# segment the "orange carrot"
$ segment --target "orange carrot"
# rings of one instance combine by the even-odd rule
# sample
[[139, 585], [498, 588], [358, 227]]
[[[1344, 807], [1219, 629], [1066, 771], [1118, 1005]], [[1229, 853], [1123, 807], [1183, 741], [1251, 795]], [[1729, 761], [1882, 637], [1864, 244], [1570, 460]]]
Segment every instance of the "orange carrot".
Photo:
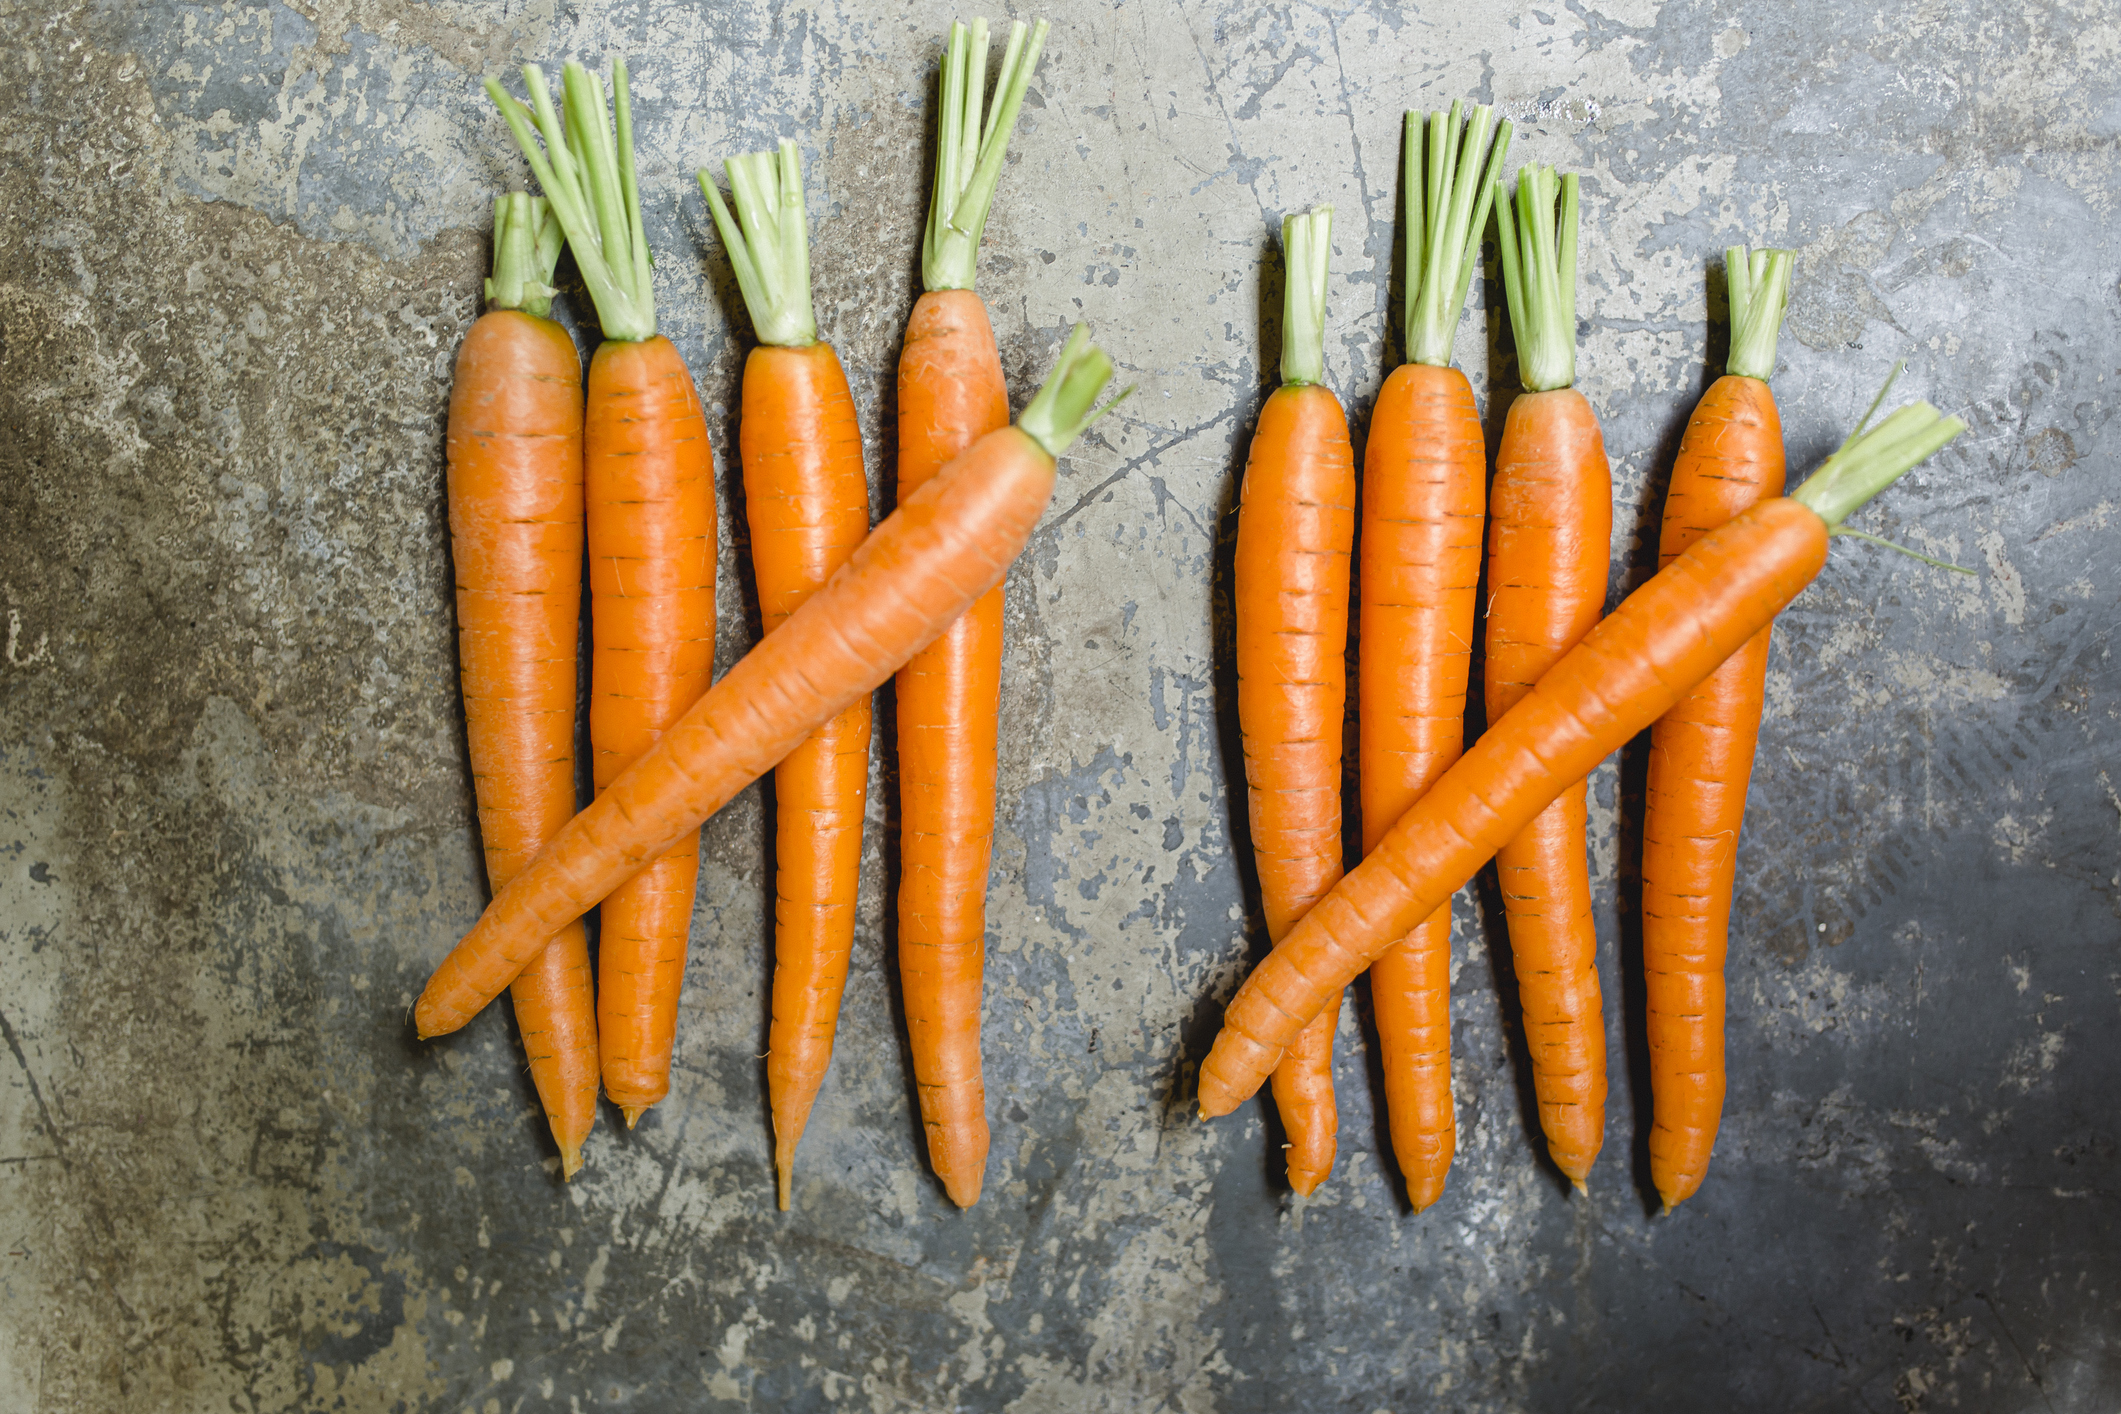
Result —
[[1310, 911], [1240, 987], [1200, 1073], [1199, 1104], [1204, 1117], [1229, 1113], [1256, 1091], [1306, 1026], [1353, 977], [1464, 884], [1492, 856], [1605, 757], [1656, 721], [1766, 625], [1823, 567], [1830, 534], [1847, 534], [1846, 517], [1965, 428], [1920, 402], [1899, 410], [1866, 434], [1861, 430], [1792, 496], [1767, 499], [1697, 542], [1628, 598], [1566, 654], [1397, 821], [1373, 851]]
[[[1552, 169], [1533, 166], [1520, 172], [1515, 221], [1507, 202], [1496, 199], [1506, 289], [1526, 393], [1509, 405], [1490, 501], [1485, 695], [1489, 720], [1498, 720], [1598, 621], [1605, 599], [1611, 528], [1611, 482], [1598, 422], [1588, 402], [1574, 388], [1577, 179], [1571, 174], [1556, 185]], [[1604, 1038], [1586, 855], [1587, 784], [1579, 780], [1498, 853], [1496, 860], [1543, 1132], [1556, 1163], [1580, 1190], [1602, 1143], [1606, 1087]]]
[[590, 806], [575, 816], [498, 896], [432, 976], [415, 1010], [422, 1037], [454, 1031], [507, 986], [553, 934], [691, 832], [735, 794], [781, 760], [815, 729], [883, 682], [1005, 574], [1051, 496], [1056, 458], [1094, 417], [1091, 406], [1112, 368], [1079, 325], [1044, 387], [1011, 428], [989, 433], [886, 518], [832, 579], [753, 649]]
[[[1769, 638], [1765, 628], [1652, 727], [1642, 862], [1643, 957], [1653, 1113], [1649, 1145], [1652, 1179], [1668, 1210], [1699, 1189], [1714, 1145], [1724, 1093], [1724, 968], [1738, 835], [1759, 727]], [[1690, 419], [1675, 460], [1662, 521], [1659, 562], [1668, 564], [1704, 535], [1784, 487], [1784, 453], [1780, 420], [1768, 383], [1786, 294], [1791, 252], [1729, 250], [1727, 266], [1733, 333], [1727, 373], [1706, 391]]]
[[[1502, 122], [1489, 150], [1490, 107], [1474, 106], [1466, 123], [1456, 102], [1448, 113], [1430, 114], [1424, 166], [1422, 121], [1411, 111], [1405, 118], [1406, 362], [1387, 378], [1373, 413], [1365, 457], [1359, 569], [1359, 754], [1361, 806], [1365, 853], [1461, 752], [1481, 550], [1486, 464], [1484, 433], [1469, 382], [1451, 363], [1453, 341], [1512, 127]], [[1449, 901], [1373, 964], [1369, 980], [1382, 1057], [1391, 1141], [1414, 1210], [1421, 1211], [1439, 1199], [1455, 1152], [1456, 1128], [1450, 1084], [1450, 908]]]
[[[473, 326], [458, 356], [447, 430], [449, 512], [455, 574], [461, 686], [489, 887], [500, 891], [573, 813], [577, 635], [583, 528], [582, 455], [583, 401], [579, 358], [568, 332], [548, 318], [551, 274], [561, 246], [561, 230], [542, 200], [516, 192], [496, 202], [494, 277], [485, 283], [489, 309]], [[578, 921], [560, 932], [511, 987], [530, 1070], [569, 1178], [581, 1167], [581, 1148], [594, 1122], [598, 1078], [595, 1003], [585, 930]]]
[[[859, 427], [843, 370], [830, 344], [817, 341], [809, 278], [807, 226], [799, 153], [784, 139], [776, 152], [729, 159], [734, 219], [705, 171], [698, 174], [761, 342], [748, 356], [742, 383], [740, 451], [763, 630], [770, 635], [845, 563], [869, 530], [869, 504]], [[793, 1154], [827, 1070], [853, 942], [871, 732], [870, 700], [864, 695], [822, 726], [775, 768], [776, 876], [773, 1000], [767, 1060], [779, 1207], [790, 1207]]]
[[[969, 1208], [981, 1192], [988, 1141], [980, 1047], [986, 893], [993, 830], [1002, 639], [1002, 588], [996, 585], [900, 671], [896, 680], [901, 828], [897, 948], [915, 1078], [930, 1162], [953, 1202]], [[976, 256], [1011, 131], [1048, 25], [1013, 24], [986, 123], [981, 122], [988, 29], [981, 20], [951, 27], [942, 73], [937, 172], [923, 248], [923, 292], [907, 323], [898, 373], [898, 496], [902, 502], [981, 436], [1008, 424], [1008, 395], [987, 311], [975, 292]]]
[[[1331, 209], [1284, 218], [1285, 288], [1281, 384], [1261, 410], [1241, 485], [1234, 571], [1239, 718], [1248, 787], [1249, 820], [1269, 940], [1277, 944], [1341, 874], [1341, 768], [1349, 578], [1356, 494], [1352, 451], [1341, 406], [1323, 382], [1323, 337]], [[1290, 1185], [1300, 1196], [1312, 1193], [1330, 1172], [1338, 1136], [1331, 1045], [1341, 999], [1332, 996], [1274, 1073], [1274, 1099], [1288, 1137], [1287, 1166]]]
[[[655, 333], [655, 310], [634, 170], [626, 67], [618, 60], [613, 67], [614, 139], [600, 83], [577, 63], [566, 65], [564, 129], [537, 68], [524, 69], [544, 150], [531, 134], [532, 116], [489, 81], [489, 89], [548, 194], [596, 305], [605, 336], [590, 364], [585, 425], [585, 492], [593, 635], [589, 719], [594, 784], [603, 792], [695, 702], [711, 677], [714, 653], [716, 541], [711, 452], [702, 410], [689, 372], [674, 345]], [[604, 900], [600, 915], [599, 1041], [604, 1088], [632, 1126], [644, 1110], [667, 1095], [676, 1016], [697, 883], [698, 840], [685, 837]]]

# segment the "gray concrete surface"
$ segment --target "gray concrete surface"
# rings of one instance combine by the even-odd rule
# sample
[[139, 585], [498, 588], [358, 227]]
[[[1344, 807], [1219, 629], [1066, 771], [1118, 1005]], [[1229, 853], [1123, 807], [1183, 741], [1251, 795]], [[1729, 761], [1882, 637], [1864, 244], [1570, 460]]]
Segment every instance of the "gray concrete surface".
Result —
[[[1067, 461], [1055, 507], [1009, 587], [1011, 640], [986, 1042], [995, 1145], [983, 1204], [953, 1212], [921, 1159], [887, 945], [889, 761], [879, 762], [862, 926], [835, 1065], [803, 1151], [797, 1212], [773, 1211], [764, 1098], [763, 806], [755, 790], [711, 824], [673, 1097], [630, 1136], [606, 1113], [577, 1182], [559, 1183], [503, 1007], [439, 1045], [411, 1040], [410, 998], [483, 901], [457, 704], [441, 498], [443, 399], [482, 273], [489, 196], [521, 171], [475, 80], [526, 61], [631, 54], [662, 323], [695, 363], [727, 477], [740, 332], [692, 168], [791, 134], [809, 161], [821, 325], [843, 350], [882, 475], [896, 338], [912, 298], [938, 5], [410, 0], [0, 0], [0, 609], [0, 1408], [42, 1411], [509, 1410], [2112, 1410], [2121, 1399], [2121, 1173], [2111, 1099], [2121, 1078], [2121, 839], [2113, 390], [2121, 375], [2120, 18], [2109, 4], [1590, 3], [1546, 8], [1061, 1], [986, 245], [982, 284], [1020, 390], [1084, 316], [1142, 391]], [[1761, 238], [1802, 252], [1777, 383], [1795, 467], [1829, 450], [1889, 366], [1974, 429], [1861, 522], [1978, 570], [1962, 580], [1851, 542], [1782, 622], [1745, 845], [1732, 968], [1731, 1096], [1709, 1184], [1673, 1218], [1651, 1217], [1630, 899], [1640, 753], [1600, 771], [1593, 798], [1615, 1104], [1590, 1200], [1572, 1199], [1537, 1152], [1493, 909], [1461, 907], [1454, 1008], [1462, 1150], [1444, 1201], [1410, 1217], [1384, 1147], [1361, 1005], [1342, 1024], [1342, 1160], [1315, 1199], [1290, 1197], [1261, 1104], [1210, 1127], [1190, 1117], [1191, 1073], [1257, 938], [1232, 840], [1227, 647], [1215, 638], [1236, 471], [1272, 363], [1260, 340], [1275, 218], [1317, 200], [1338, 207], [1328, 368], [1360, 426], [1397, 343], [1386, 335], [1400, 110], [1467, 95], [1500, 103], [1522, 126], [1513, 160], [1555, 161], [1585, 177], [1582, 376], [1616, 455], [1615, 589], [1638, 580], [1674, 438], [1724, 339], [1709, 269], [1726, 242]], [[1494, 317], [1471, 314], [1459, 350], [1482, 394], [1513, 379]], [[752, 637], [740, 540], [724, 545], [725, 660]]]

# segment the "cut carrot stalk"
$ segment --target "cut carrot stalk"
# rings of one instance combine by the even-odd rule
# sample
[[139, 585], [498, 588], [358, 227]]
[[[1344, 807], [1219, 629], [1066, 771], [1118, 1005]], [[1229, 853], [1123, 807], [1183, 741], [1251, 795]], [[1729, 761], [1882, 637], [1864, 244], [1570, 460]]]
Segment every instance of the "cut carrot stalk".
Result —
[[1078, 325], [1044, 386], [1012, 426], [983, 437], [885, 519], [832, 579], [753, 649], [587, 808], [574, 817], [492, 903], [431, 977], [415, 1009], [415, 1024], [423, 1037], [458, 1029], [505, 988], [552, 935], [698, 828], [701, 822], [784, 758], [818, 727], [881, 684], [1001, 578], [1028, 539], [1052, 492], [1056, 457], [1113, 404], [1092, 411], [1112, 366]]
[[1846, 517], [1966, 428], [1919, 402], [1901, 409], [1867, 432], [1861, 429], [1792, 496], [1765, 499], [1683, 551], [1570, 650], [1395, 823], [1373, 851], [1310, 911], [1238, 989], [1201, 1071], [1199, 1102], [1203, 1118], [1229, 1113], [1258, 1090], [1303, 1030], [1355, 976], [1473, 876], [1490, 858], [1603, 759], [1666, 713], [1766, 626], [1817, 575]]
[[[536, 67], [523, 70], [534, 111], [527, 111], [489, 79], [488, 85], [567, 234], [606, 335], [590, 362], [585, 430], [585, 489], [592, 628], [589, 724], [594, 785], [602, 793], [700, 697], [712, 674], [715, 627], [716, 520], [710, 443], [692, 377], [676, 347], [657, 333], [652, 283], [634, 167], [627, 69], [614, 61], [610, 124], [602, 85], [582, 65], [566, 65], [564, 126]], [[599, 949], [599, 1039], [604, 1089], [632, 1127], [644, 1110], [667, 1095], [677, 1012], [697, 884], [698, 839], [675, 838], [664, 855], [602, 901]]]
[[[1577, 179], [1572, 173], [1557, 184], [1553, 168], [1530, 166], [1519, 172], [1516, 217], [1495, 188], [1504, 280], [1525, 393], [1509, 405], [1490, 501], [1485, 691], [1488, 720], [1497, 721], [1599, 620], [1605, 602], [1611, 533], [1611, 480], [1598, 420], [1574, 381]], [[1498, 853], [1496, 862], [1543, 1133], [1557, 1166], [1581, 1190], [1603, 1140], [1607, 1063], [1586, 853], [1587, 782], [1577, 781]]]
[[[1285, 294], [1280, 386], [1262, 407], [1242, 481], [1234, 569], [1239, 719], [1248, 788], [1249, 821], [1269, 940], [1277, 944], [1341, 875], [1341, 770], [1349, 582], [1356, 498], [1353, 456], [1342, 408], [1322, 380], [1331, 208], [1284, 218]], [[1274, 1100], [1288, 1137], [1287, 1170], [1291, 1189], [1308, 1196], [1328, 1177], [1337, 1149], [1337, 1115], [1332, 1076], [1332, 1038], [1340, 1004], [1337, 994], [1323, 1007], [1274, 1073]]]
[[[1649, 1146], [1653, 1182], [1668, 1210], [1699, 1189], [1713, 1148], [1724, 1096], [1725, 963], [1738, 838], [1760, 723], [1770, 630], [1764, 628], [1651, 728], [1642, 865], [1643, 958], [1653, 1117]], [[1769, 383], [1793, 256], [1789, 251], [1732, 249], [1726, 254], [1733, 340], [1726, 372], [1702, 396], [1682, 436], [1664, 506], [1659, 565], [1668, 565], [1693, 544], [1762, 499], [1782, 494], [1785, 468], [1782, 428]]]
[[[1405, 114], [1405, 362], [1387, 378], [1373, 413], [1365, 455], [1359, 570], [1359, 766], [1365, 853], [1462, 752], [1485, 508], [1486, 456], [1483, 428], [1468, 379], [1451, 363], [1453, 343], [1512, 129], [1505, 120], [1489, 142], [1492, 108], [1454, 104], [1448, 113]], [[1440, 1198], [1455, 1151], [1456, 1129], [1450, 1082], [1450, 906], [1449, 901], [1373, 964], [1369, 982], [1381, 1047], [1391, 1143], [1414, 1210], [1422, 1211]]]
[[[895, 683], [901, 819], [897, 949], [916, 1085], [930, 1163], [954, 1203], [969, 1208], [980, 1194], [989, 1142], [980, 1046], [986, 894], [996, 802], [997, 735], [1003, 642], [1003, 590], [998, 584], [900, 670]], [[1047, 33], [1047, 22], [1012, 24], [991, 102], [982, 121], [987, 26], [952, 23], [943, 64], [936, 178], [923, 245], [923, 292], [906, 325], [898, 371], [898, 498], [903, 502], [981, 437], [1009, 423], [1008, 395], [988, 314], [975, 289], [977, 247], [992, 203], [1008, 140]]]
[[[474, 324], [457, 359], [445, 440], [461, 678], [468, 742], [489, 886], [498, 893], [573, 813], [577, 635], [583, 532], [582, 447], [583, 401], [579, 357], [568, 332], [548, 318], [552, 275], [562, 243], [561, 227], [543, 200], [514, 192], [496, 201], [493, 276], [484, 283], [489, 310]], [[595, 999], [585, 929], [578, 921], [561, 930], [510, 988], [533, 1081], [561, 1155], [563, 1178], [581, 1168], [581, 1148], [594, 1122], [598, 1080]]]
[[[809, 276], [808, 235], [800, 159], [794, 143], [783, 139], [777, 151], [728, 159], [734, 217], [704, 170], [698, 175], [761, 343], [748, 354], [743, 377], [739, 428], [746, 508], [764, 632], [771, 634], [844, 565], [869, 531], [869, 503], [859, 427], [845, 375], [831, 344], [817, 340]], [[828, 1067], [853, 943], [871, 735], [871, 703], [865, 695], [823, 725], [776, 767], [774, 971], [767, 1062], [779, 1207], [790, 1207], [793, 1154]]]

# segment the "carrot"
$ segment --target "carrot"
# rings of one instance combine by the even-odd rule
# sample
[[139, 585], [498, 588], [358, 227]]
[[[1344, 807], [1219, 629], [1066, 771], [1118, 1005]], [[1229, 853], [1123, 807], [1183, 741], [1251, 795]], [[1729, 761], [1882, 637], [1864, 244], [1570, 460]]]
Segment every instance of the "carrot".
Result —
[[[784, 139], [777, 151], [731, 158], [727, 164], [737, 216], [733, 218], [705, 170], [697, 174], [761, 342], [747, 357], [741, 392], [740, 451], [763, 631], [770, 634], [844, 564], [869, 531], [869, 504], [859, 427], [844, 372], [831, 345], [817, 340], [809, 278], [808, 238], [799, 153]], [[776, 893], [773, 986], [767, 1064], [779, 1207], [789, 1208], [794, 1150], [827, 1070], [853, 942], [871, 732], [870, 701], [865, 695], [820, 727], [776, 768]]]
[[1320, 901], [1246, 980], [1226, 1010], [1224, 1024], [1201, 1068], [1198, 1096], [1202, 1117], [1227, 1114], [1254, 1093], [1307, 1025], [1353, 977], [1450, 895], [1602, 759], [1659, 718], [1770, 622], [1820, 571], [1831, 534], [1859, 534], [1842, 525], [1846, 517], [1966, 427], [1919, 402], [1899, 410], [1867, 433], [1861, 429], [1792, 496], [1765, 499], [1683, 551], [1571, 649], [1397, 821], [1371, 853]]
[[1078, 325], [1046, 383], [1012, 427], [989, 433], [886, 518], [831, 580], [756, 646], [593, 803], [574, 817], [493, 902], [432, 976], [415, 1009], [415, 1023], [423, 1038], [456, 1030], [507, 986], [552, 935], [673, 845], [850, 703], [872, 691], [1005, 574], [1051, 496], [1056, 458], [1097, 415], [1090, 407], [1110, 376], [1111, 365]]
[[[988, 1140], [980, 1046], [986, 892], [996, 805], [997, 732], [1003, 641], [1002, 589], [998, 584], [900, 670], [896, 680], [901, 826], [897, 950], [915, 1077], [930, 1162], [953, 1202], [969, 1208], [981, 1193]], [[1013, 23], [985, 124], [980, 121], [988, 28], [978, 20], [951, 26], [942, 73], [937, 172], [923, 247], [923, 292], [907, 322], [898, 372], [898, 497], [902, 502], [984, 434], [1008, 424], [1010, 403], [987, 310], [974, 290], [977, 252], [1011, 131], [1048, 28]]]
[[[1405, 345], [1409, 360], [1388, 376], [1373, 413], [1365, 455], [1359, 569], [1359, 786], [1365, 853], [1461, 752], [1480, 563], [1486, 471], [1485, 437], [1470, 383], [1451, 363], [1454, 338], [1512, 128], [1505, 120], [1488, 147], [1492, 108], [1474, 105], [1465, 121], [1456, 102], [1448, 113], [1405, 117]], [[1421, 1211], [1439, 1199], [1455, 1152], [1456, 1130], [1450, 1083], [1450, 905], [1449, 900], [1371, 966], [1370, 988], [1381, 1048], [1391, 1143], [1414, 1210]]]
[[[585, 491], [593, 635], [589, 716], [593, 782], [602, 793], [696, 701], [712, 674], [715, 622], [716, 525], [710, 444], [694, 383], [677, 348], [656, 332], [653, 292], [633, 162], [627, 69], [616, 60], [611, 95], [616, 134], [606, 125], [603, 86], [579, 64], [566, 65], [564, 129], [536, 67], [524, 69], [544, 152], [531, 133], [532, 116], [491, 81], [487, 84], [562, 222], [606, 334], [590, 362], [585, 420]], [[599, 950], [599, 1038], [604, 1089], [631, 1125], [668, 1091], [676, 1016], [697, 884], [698, 840], [689, 835], [603, 901]]]
[[[489, 310], [474, 324], [457, 358], [446, 441], [462, 694], [489, 887], [499, 892], [573, 813], [576, 656], [583, 527], [582, 456], [583, 399], [579, 358], [568, 332], [549, 319], [550, 279], [562, 244], [560, 226], [542, 200], [514, 192], [496, 201], [494, 276], [485, 283]], [[594, 1121], [598, 1080], [595, 1005], [585, 929], [578, 922], [564, 929], [512, 985], [512, 999], [534, 1082], [562, 1158], [563, 1178], [579, 1171], [582, 1145]]]
[[[1649, 1145], [1652, 1179], [1668, 1210], [1699, 1189], [1713, 1148], [1724, 1095], [1724, 979], [1736, 847], [1759, 727], [1770, 632], [1765, 628], [1652, 726], [1642, 862], [1643, 958], [1653, 1115]], [[1668, 564], [1699, 539], [1761, 499], [1781, 494], [1785, 468], [1781, 424], [1768, 382], [1787, 292], [1791, 252], [1737, 248], [1726, 253], [1733, 339], [1726, 370], [1697, 403], [1677, 452], [1663, 514], [1659, 563]]]
[[[1597, 417], [1574, 383], [1577, 177], [1556, 182], [1553, 169], [1532, 166], [1520, 172], [1516, 219], [1499, 193], [1495, 202], [1506, 291], [1525, 393], [1509, 405], [1490, 502], [1485, 695], [1489, 721], [1500, 719], [1600, 618], [1605, 600], [1611, 529], [1611, 480]], [[1496, 861], [1542, 1126], [1553, 1160], [1580, 1190], [1602, 1143], [1606, 1092], [1605, 1047], [1586, 855], [1587, 783], [1578, 780], [1497, 855]]]
[[[1349, 579], [1356, 495], [1352, 450], [1341, 406], [1323, 382], [1323, 333], [1332, 209], [1322, 207], [1282, 222], [1286, 272], [1280, 385], [1262, 407], [1241, 485], [1234, 569], [1239, 719], [1248, 788], [1249, 819], [1269, 940], [1277, 944], [1341, 875], [1340, 791]], [[1289, 1184], [1300, 1196], [1312, 1193], [1331, 1171], [1338, 1131], [1330, 1046], [1341, 999], [1335, 994], [1293, 1047], [1274, 1075], [1274, 1099], [1288, 1137]]]

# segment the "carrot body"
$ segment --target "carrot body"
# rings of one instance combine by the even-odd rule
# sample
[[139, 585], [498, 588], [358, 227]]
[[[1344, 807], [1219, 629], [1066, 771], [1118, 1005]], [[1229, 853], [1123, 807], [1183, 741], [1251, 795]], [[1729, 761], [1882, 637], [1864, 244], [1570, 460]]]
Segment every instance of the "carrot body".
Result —
[[[1328, 388], [1315, 384], [1287, 384], [1270, 395], [1259, 417], [1242, 482], [1235, 562], [1238, 704], [1247, 782], [1250, 826], [1270, 942], [1278, 943], [1341, 876], [1341, 769], [1348, 598], [1356, 493], [1352, 451], [1341, 406]], [[1331, 1038], [1337, 1005], [1322, 1010], [1276, 1073], [1273, 1094], [1289, 1138], [1288, 1179], [1298, 1194], [1309, 1194], [1327, 1176], [1334, 1158], [1337, 1126], [1331, 1071]]]
[[[585, 478], [593, 640], [589, 716], [595, 786], [601, 795], [696, 701], [712, 674], [715, 626], [716, 521], [710, 444], [691, 376], [675, 346], [660, 336], [643, 341], [605, 340], [591, 359], [585, 432]], [[671, 848], [604, 899], [600, 915], [599, 1037], [604, 1088], [632, 1124], [642, 1110], [667, 1095], [671, 1052], [697, 881], [698, 840], [695, 832], [673, 841]]]
[[[1379, 393], [1366, 446], [1360, 560], [1359, 764], [1365, 854], [1461, 753], [1482, 546], [1486, 461], [1484, 434], [1469, 382], [1455, 367], [1409, 363], [1395, 370]], [[1420, 1212], [1440, 1198], [1455, 1151], [1455, 1116], [1450, 1086], [1450, 907], [1449, 900], [1371, 966], [1371, 995], [1381, 1045], [1391, 1141], [1413, 1207]]]
[[[793, 1154], [829, 1064], [854, 932], [871, 729], [870, 700], [864, 695], [817, 729], [775, 769], [775, 943], [767, 1074], [774, 1127], [780, 1207], [787, 1208]], [[763, 631], [771, 635], [843, 565], [869, 531], [869, 505], [859, 429], [844, 372], [830, 344], [819, 342], [800, 347], [759, 346], [748, 355], [742, 386], [740, 452]]]
[[[1498, 721], [1599, 619], [1605, 598], [1611, 534], [1611, 479], [1599, 426], [1587, 400], [1572, 387], [1522, 395], [1509, 406], [1491, 497], [1485, 691], [1489, 720]], [[1557, 1165], [1580, 1186], [1602, 1144], [1606, 1087], [1604, 1039], [1586, 856], [1586, 782], [1577, 781], [1497, 854], [1497, 865], [1543, 1130]]]
[[[1766, 627], [1659, 720], [1651, 730], [1642, 872], [1643, 945], [1653, 1118], [1649, 1147], [1653, 1182], [1668, 1208], [1696, 1192], [1703, 1178], [1718, 1129], [1724, 1093], [1725, 961], [1738, 836], [1758, 733], [1770, 632]], [[1781, 422], [1768, 384], [1757, 378], [1726, 374], [1710, 387], [1693, 412], [1677, 454], [1662, 521], [1659, 562], [1669, 564], [1699, 539], [1764, 498], [1781, 495], [1785, 471]]]
[[1705, 537], [1627, 599], [1564, 657], [1394, 824], [1371, 854], [1301, 921], [1240, 988], [1201, 1072], [1199, 1102], [1205, 1115], [1227, 1114], [1258, 1088], [1302, 1029], [1349, 980], [1436, 908], [1561, 794], [1637, 733], [1645, 729], [1769, 622], [1819, 572], [1829, 537], [1823, 516], [1794, 499], [1775, 497]]
[[1051, 496], [1054, 459], [1031, 435], [1013, 427], [988, 435], [902, 505], [871, 534], [837, 575], [713, 686], [648, 752], [566, 825], [496, 899], [431, 977], [416, 1008], [416, 1024], [423, 1037], [454, 1031], [509, 984], [548, 938], [654, 859], [695, 833], [701, 822], [792, 751], [813, 730], [879, 685], [1005, 575]]
[[[583, 527], [582, 450], [583, 400], [578, 353], [563, 327], [518, 310], [493, 310], [475, 322], [458, 357], [449, 413], [447, 455], [462, 694], [489, 886], [498, 893], [573, 813], [576, 661]], [[581, 1166], [580, 1149], [594, 1121], [597, 1085], [595, 1005], [585, 930], [578, 921], [561, 930], [512, 986], [512, 999], [534, 1082], [569, 1176]]]
[[[918, 1095], [931, 1164], [954, 1203], [969, 1208], [980, 1196], [988, 1145], [980, 1040], [986, 893], [996, 804], [997, 732], [1002, 652], [1002, 589], [997, 585], [901, 669], [896, 679], [901, 821], [901, 876], [897, 903], [899, 967]], [[1008, 396], [985, 304], [972, 290], [934, 290], [921, 295], [907, 323], [898, 373], [900, 500], [910, 496], [979, 438], [1009, 422]]]

